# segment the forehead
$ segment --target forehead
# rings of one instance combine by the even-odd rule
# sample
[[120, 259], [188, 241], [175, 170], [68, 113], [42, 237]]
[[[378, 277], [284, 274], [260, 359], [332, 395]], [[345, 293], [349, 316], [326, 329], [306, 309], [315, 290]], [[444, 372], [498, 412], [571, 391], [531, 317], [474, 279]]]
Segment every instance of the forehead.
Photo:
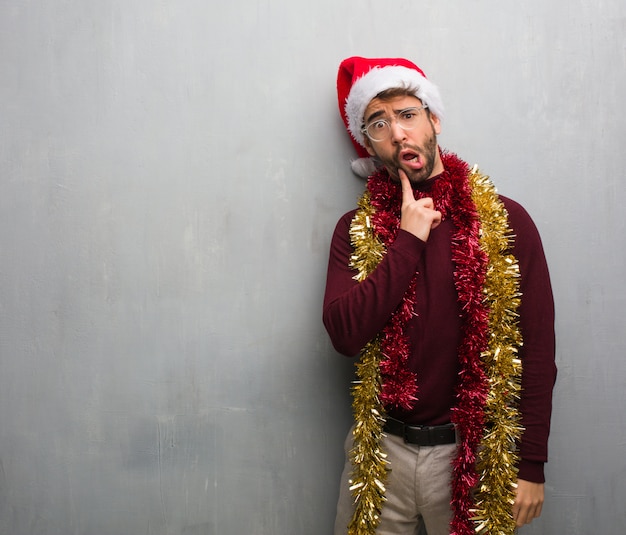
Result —
[[381, 99], [377, 97], [371, 100], [365, 110], [363, 119], [365, 123], [373, 115], [377, 116], [382, 115], [389, 115], [404, 109], [411, 107], [418, 107], [422, 105], [422, 102], [416, 97], [412, 95], [405, 95], [401, 96], [398, 96], [387, 99]]

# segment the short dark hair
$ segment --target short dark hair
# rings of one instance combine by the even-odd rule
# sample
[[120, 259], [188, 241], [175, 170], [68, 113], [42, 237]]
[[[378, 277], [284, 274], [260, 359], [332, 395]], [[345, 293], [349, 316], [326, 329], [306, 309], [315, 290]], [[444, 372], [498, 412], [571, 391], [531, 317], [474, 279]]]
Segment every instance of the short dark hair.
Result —
[[405, 86], [399, 86], [383, 90], [377, 94], [375, 98], [385, 101], [390, 100], [394, 98], [408, 96], [415, 96], [418, 92], [419, 88], [415, 86], [407, 85]]

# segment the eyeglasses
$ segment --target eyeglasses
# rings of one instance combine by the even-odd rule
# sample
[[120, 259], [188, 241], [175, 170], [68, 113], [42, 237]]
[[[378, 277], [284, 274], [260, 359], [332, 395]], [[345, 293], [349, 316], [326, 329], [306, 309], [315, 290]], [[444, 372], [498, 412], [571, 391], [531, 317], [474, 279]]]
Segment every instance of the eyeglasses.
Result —
[[[379, 142], [387, 140], [391, 134], [391, 119], [378, 118], [373, 121], [361, 129], [361, 132], [367, 136], [371, 141]], [[421, 111], [427, 109], [428, 105], [423, 105], [419, 107], [410, 107], [399, 111], [395, 116], [395, 120], [400, 127], [404, 130], [412, 130], [417, 126]]]

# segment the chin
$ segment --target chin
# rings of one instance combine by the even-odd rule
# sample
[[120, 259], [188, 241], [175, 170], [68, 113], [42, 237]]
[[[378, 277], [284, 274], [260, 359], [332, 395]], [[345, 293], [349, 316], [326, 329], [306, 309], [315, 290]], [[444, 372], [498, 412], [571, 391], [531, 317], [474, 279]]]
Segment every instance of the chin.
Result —
[[425, 169], [419, 171], [421, 172], [410, 174], [412, 175], [406, 175], [409, 177], [409, 181], [413, 184], [419, 184], [423, 183], [431, 178], [432, 173]]

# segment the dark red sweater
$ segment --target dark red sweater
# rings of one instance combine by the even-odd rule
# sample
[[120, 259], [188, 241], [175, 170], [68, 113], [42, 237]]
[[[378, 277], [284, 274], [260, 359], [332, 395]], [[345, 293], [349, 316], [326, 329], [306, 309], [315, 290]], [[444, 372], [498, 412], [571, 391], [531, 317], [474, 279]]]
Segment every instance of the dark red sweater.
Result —
[[[375, 271], [360, 284], [354, 280], [355, 271], [349, 267], [349, 258], [353, 251], [348, 232], [354, 213], [354, 209], [339, 220], [332, 238], [323, 311], [323, 320], [335, 349], [346, 356], [356, 356], [366, 343], [382, 329], [403, 297], [413, 274], [419, 272], [416, 312], [408, 327], [412, 351], [409, 365], [418, 377], [418, 399], [412, 411], [389, 411], [390, 416], [412, 424], [437, 425], [450, 422], [451, 410], [455, 402], [455, 388], [460, 367], [457, 352], [461, 338], [461, 322], [458, 298], [454, 285], [450, 241], [453, 225], [449, 218], [432, 231], [427, 243], [402, 229]], [[550, 424], [552, 392], [556, 376], [553, 296], [546, 262], [539, 234], [528, 213], [516, 202], [500, 196], [509, 214], [509, 223], [515, 235], [513, 253], [520, 263], [522, 302], [519, 312], [523, 346], [520, 353], [523, 363], [521, 410], [524, 432], [520, 449], [519, 479], [537, 482], [544, 482], [543, 466], [547, 459], [547, 446]]]

